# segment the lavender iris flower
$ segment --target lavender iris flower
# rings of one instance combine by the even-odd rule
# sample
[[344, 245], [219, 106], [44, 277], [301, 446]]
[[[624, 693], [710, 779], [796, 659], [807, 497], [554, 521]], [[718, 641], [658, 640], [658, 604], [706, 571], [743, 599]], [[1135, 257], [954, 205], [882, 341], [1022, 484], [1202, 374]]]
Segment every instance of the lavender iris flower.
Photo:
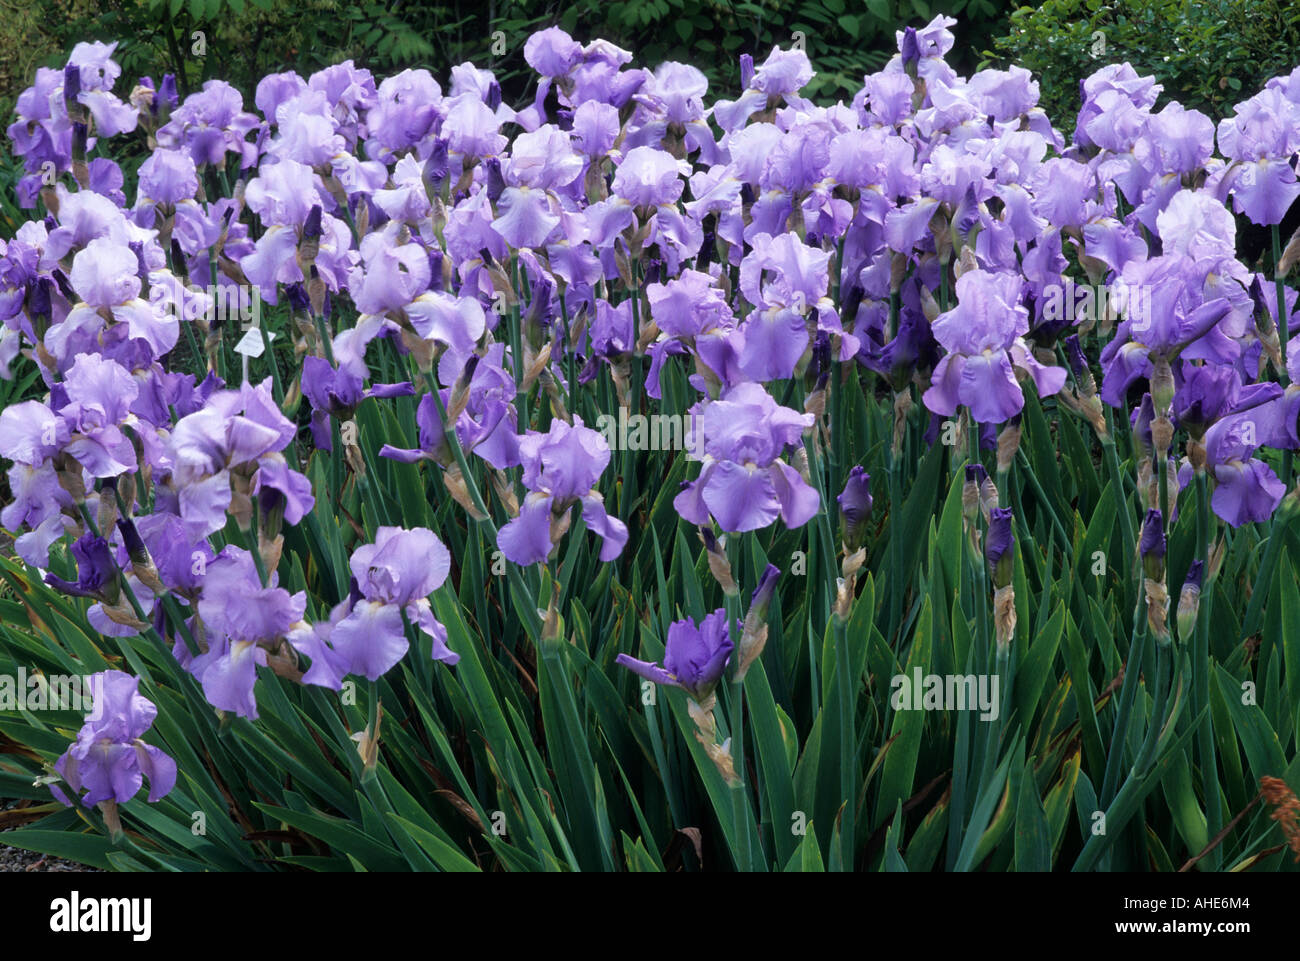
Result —
[[432, 658], [453, 666], [460, 657], [447, 647], [447, 630], [434, 616], [427, 596], [443, 584], [450, 570], [450, 554], [435, 534], [424, 528], [379, 527], [373, 544], [362, 545], [353, 554], [349, 564], [354, 580], [353, 595], [338, 606], [329, 623], [315, 624], [315, 631], [296, 630], [290, 637], [290, 643], [313, 659], [313, 668], [304, 677], [304, 681], [339, 689], [343, 675], [356, 674], [374, 681], [397, 665], [409, 649], [404, 618], [432, 640]]
[[1195, 263], [1187, 255], [1167, 254], [1143, 262], [1133, 261], [1126, 265], [1116, 283], [1118, 290], [1144, 293], [1121, 297], [1121, 310], [1126, 318], [1100, 355], [1104, 373], [1100, 396], [1113, 407], [1124, 407], [1125, 393], [1134, 382], [1153, 373], [1153, 357], [1203, 359], [1219, 363], [1233, 363], [1241, 349], [1229, 334], [1241, 332], [1231, 324], [1232, 305], [1224, 296], [1206, 300]]
[[162, 356], [174, 347], [179, 337], [179, 322], [174, 314], [159, 310], [157, 305], [141, 298], [142, 282], [138, 274], [138, 257], [128, 246], [106, 237], [96, 237], [74, 255], [69, 281], [80, 299], [64, 320], [52, 329], [46, 339], [47, 348], [61, 362], [66, 361], [75, 346], [79, 346], [87, 335], [93, 335], [106, 327], [104, 316], [111, 316], [116, 323], [126, 326], [128, 338], [144, 340], [156, 356]]
[[332, 450], [332, 439], [329, 425], [330, 415], [346, 420], [351, 418], [362, 400], [373, 398], [385, 398], [414, 395], [412, 383], [378, 384], [363, 390], [363, 382], [348, 368], [333, 368], [325, 359], [313, 356], [304, 357], [301, 377], [302, 389], [312, 405], [311, 431], [317, 448], [328, 452]]
[[705, 617], [697, 627], [689, 618], [676, 621], [669, 626], [663, 666], [634, 659], [625, 654], [619, 654], [615, 662], [652, 682], [682, 688], [698, 703], [707, 700], [722, 676], [734, 648], [733, 630], [729, 628], [725, 610], [717, 609]]
[[[82, 795], [80, 801], [87, 806], [107, 801], [125, 803], [135, 797], [147, 776], [150, 783], [148, 802], [155, 802], [169, 794], [177, 780], [176, 762], [160, 749], [141, 740], [157, 716], [157, 707], [138, 692], [139, 679], [119, 671], [111, 670], [91, 676], [90, 683], [95, 695], [91, 716], [79, 731], [76, 741], [55, 763], [54, 767], [73, 791]], [[72, 802], [59, 786], [51, 785], [51, 791], [60, 802], [72, 807]]]
[[116, 602], [120, 591], [119, 570], [108, 542], [103, 538], [88, 532], [73, 542], [72, 551], [77, 563], [78, 577], [77, 582], [70, 582], [51, 574], [45, 574], [45, 583], [69, 595]]
[[797, 528], [808, 522], [820, 508], [820, 497], [798, 472], [781, 459], [786, 448], [800, 444], [802, 432], [815, 422], [812, 414], [801, 414], [777, 404], [760, 384], [742, 383], [724, 393], [720, 399], [693, 407], [689, 456], [703, 463], [698, 479], [686, 484], [674, 500], [674, 507], [687, 522], [703, 526], [713, 517], [724, 531], [742, 532], [768, 527], [779, 515], [788, 528]]
[[247, 384], [237, 391], [218, 391], [209, 397], [206, 406], [178, 421], [167, 444], [167, 456], [171, 465], [171, 482], [178, 495], [179, 513], [194, 535], [199, 537], [219, 531], [226, 524], [226, 512], [232, 503], [231, 470], [238, 469], [248, 470], [261, 459], [284, 449], [294, 437], [297, 429], [280, 412], [272, 397], [269, 379], [256, 387]]
[[962, 274], [956, 284], [958, 306], [939, 316], [931, 326], [935, 339], [948, 351], [933, 372], [931, 386], [922, 397], [928, 409], [944, 417], [955, 414], [959, 405], [966, 405], [979, 423], [1002, 423], [1021, 411], [1024, 405], [1023, 394], [1015, 375], [1016, 367], [1030, 375], [1041, 397], [1054, 394], [1065, 384], [1065, 369], [1044, 366], [1035, 359], [1022, 337], [1028, 332], [1028, 312], [1021, 302], [1021, 280], [1013, 275], [975, 269]]
[[1263, 225], [1278, 224], [1300, 194], [1300, 189], [1292, 159], [1300, 147], [1300, 104], [1288, 99], [1278, 87], [1268, 87], [1234, 108], [1234, 115], [1220, 122], [1217, 133], [1218, 146], [1225, 156], [1235, 162], [1230, 173], [1234, 203], [1238, 211], [1246, 214], [1254, 223]]
[[1287, 490], [1268, 465], [1254, 455], [1262, 440], [1262, 428], [1258, 427], [1252, 413], [1248, 411], [1224, 418], [1209, 428], [1205, 435], [1206, 467], [1216, 483], [1210, 504], [1216, 515], [1235, 528], [1246, 523], [1268, 520]]
[[197, 612], [207, 629], [208, 650], [194, 659], [189, 668], [202, 685], [206, 699], [213, 707], [252, 719], [259, 717], [253, 690], [256, 680], [256, 667], [267, 664], [267, 651], [275, 648], [304, 616], [307, 597], [303, 591], [293, 595], [277, 586], [278, 580], [273, 572], [267, 587], [262, 585], [251, 554], [239, 548], [226, 547], [207, 568]]
[[553, 421], [548, 433], [531, 432], [519, 440], [523, 484], [529, 491], [518, 516], [502, 527], [498, 535], [498, 544], [509, 561], [525, 566], [546, 561], [568, 526], [567, 512], [572, 505], [581, 502], [584, 522], [603, 542], [599, 555], [600, 561], [611, 561], [620, 554], [628, 539], [628, 529], [622, 521], [607, 514], [602, 496], [593, 488], [610, 460], [610, 447], [601, 433], [584, 426], [581, 418], [575, 417], [573, 427], [560, 420]]

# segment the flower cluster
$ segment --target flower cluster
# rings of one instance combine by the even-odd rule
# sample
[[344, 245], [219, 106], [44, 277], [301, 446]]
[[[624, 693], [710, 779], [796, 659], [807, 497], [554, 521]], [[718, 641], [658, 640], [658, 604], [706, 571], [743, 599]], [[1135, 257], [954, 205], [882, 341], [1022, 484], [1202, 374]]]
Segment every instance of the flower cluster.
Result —
[[[897, 451], [917, 389], [932, 438], [954, 416], [998, 449], [999, 473], [1012, 462], [1029, 396], [1081, 413], [1104, 436], [1103, 403], [1136, 426], [1139, 495], [1148, 510], [1200, 474], [1213, 486], [1213, 510], [1231, 526], [1269, 519], [1287, 489], [1261, 451], [1299, 448], [1300, 370], [1278, 333], [1293, 326], [1296, 297], [1238, 260], [1234, 213], [1274, 226], [1300, 193], [1300, 72], [1273, 80], [1219, 125], [1174, 103], [1155, 109], [1161, 88], [1126, 65], [1101, 68], [1082, 84], [1082, 109], [1068, 138], [1037, 105], [1038, 83], [1020, 67], [961, 76], [948, 64], [951, 18], [900, 34], [900, 51], [847, 102], [821, 106], [800, 95], [814, 71], [803, 50], [774, 50], [759, 64], [747, 59], [739, 97], [709, 101], [705, 75], [685, 63], [635, 68], [629, 51], [550, 28], [529, 38], [524, 57], [541, 78], [532, 104], [512, 109], [490, 71], [461, 63], [445, 84], [421, 68], [382, 78], [347, 61], [309, 75], [272, 74], [246, 95], [217, 79], [181, 101], [171, 76], [118, 95], [114, 45], [79, 43], [63, 71], [40, 69], [7, 134], [25, 169], [18, 197], [40, 213], [0, 247], [0, 376], [26, 363], [40, 375], [39, 395], [0, 411], [0, 446], [12, 495], [0, 518], [24, 561], [44, 571], [63, 537], [73, 544], [78, 580], [49, 576], [58, 590], [95, 600], [103, 632], [159, 634], [216, 709], [256, 719], [258, 671], [338, 690], [347, 674], [378, 681], [424, 636], [422, 658], [457, 663], [428, 599], [453, 573], [448, 547], [426, 526], [400, 527], [411, 500], [395, 487], [430, 469], [511, 565], [559, 570], [583, 545], [568, 533], [577, 506], [606, 563], [625, 554], [638, 522], [634, 467], [587, 423], [596, 405], [672, 409], [692, 423], [680, 446], [690, 463], [665, 502], [706, 538], [804, 526], [831, 510], [824, 460], [855, 407], [830, 400], [847, 390], [874, 404], [877, 383], [895, 396]], [[100, 797], [127, 798], [143, 772], [164, 789], [172, 779], [133, 721], [109, 733], [86, 728], [61, 771]], [[626, 658], [637, 673], [706, 701], [733, 649], [726, 613], [670, 628], [664, 669]], [[838, 502], [848, 581], [861, 565], [873, 496], [860, 465]], [[350, 534], [326, 545], [337, 572], [280, 563], [287, 536], [304, 543], [319, 511], [338, 508]], [[1014, 535], [1010, 510], [993, 505], [986, 555], [999, 590], [1009, 584]], [[124, 196], [122, 170], [100, 155], [131, 136], [148, 140], [134, 197]], [[227, 351], [260, 331], [263, 380], [238, 379]], [[234, 322], [225, 308], [250, 296], [274, 308], [279, 328]], [[1061, 306], [1079, 274], [1092, 297]], [[1172, 439], [1188, 435], [1181, 465]]]

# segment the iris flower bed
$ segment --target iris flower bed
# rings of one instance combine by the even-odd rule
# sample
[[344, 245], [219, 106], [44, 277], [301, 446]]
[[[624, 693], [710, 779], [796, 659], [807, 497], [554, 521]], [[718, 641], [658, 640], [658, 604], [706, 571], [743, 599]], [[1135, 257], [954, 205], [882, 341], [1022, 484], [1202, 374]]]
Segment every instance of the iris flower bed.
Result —
[[[109, 44], [83, 43], [21, 95], [8, 137], [26, 172], [16, 191], [30, 218], [0, 250], [0, 364], [16, 400], [0, 411], [0, 454], [10, 465], [0, 522], [15, 538], [0, 567], [0, 796], [21, 799], [5, 842], [114, 870], [1289, 870], [1300, 856], [1294, 755], [1300, 727], [1300, 602], [1295, 535], [1300, 356], [1287, 348], [1298, 296], [1285, 280], [1300, 251], [1277, 227], [1299, 194], [1300, 72], [1270, 80], [1220, 124], [1171, 102], [1127, 64], [1103, 66], [1083, 83], [1077, 118], [1046, 117], [1034, 78], [1020, 68], [958, 76], [948, 65], [952, 19], [898, 33], [899, 53], [846, 104], [803, 99], [814, 66], [798, 47], [743, 61], [740, 97], [712, 100], [700, 70], [677, 62], [642, 70], [628, 51], [549, 28], [526, 39], [536, 100], [512, 109], [489, 71], [461, 63], [444, 83], [423, 69], [382, 78], [348, 64], [264, 77], [250, 97], [217, 79], [181, 101], [172, 78], [123, 80]], [[1266, 264], [1238, 260], [1236, 230], [1244, 220], [1273, 229]], [[55, 678], [85, 679], [89, 704], [57, 699]]]

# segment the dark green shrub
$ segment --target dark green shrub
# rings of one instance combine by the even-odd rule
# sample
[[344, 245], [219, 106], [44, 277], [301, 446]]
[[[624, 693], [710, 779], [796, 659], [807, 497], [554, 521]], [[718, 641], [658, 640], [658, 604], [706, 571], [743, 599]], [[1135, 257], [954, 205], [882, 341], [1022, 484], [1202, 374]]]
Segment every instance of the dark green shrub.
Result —
[[1154, 75], [1164, 86], [1164, 101], [1172, 99], [1217, 119], [1269, 77], [1291, 71], [1300, 42], [1300, 5], [1288, 0], [1047, 0], [1036, 7], [1021, 7], [1010, 16], [1011, 31], [995, 40], [988, 57], [994, 64], [1012, 63], [1029, 69], [1041, 83], [1041, 103], [1052, 118], [1071, 118], [1079, 107], [1079, 81], [1106, 64], [1129, 61], [1139, 73]]

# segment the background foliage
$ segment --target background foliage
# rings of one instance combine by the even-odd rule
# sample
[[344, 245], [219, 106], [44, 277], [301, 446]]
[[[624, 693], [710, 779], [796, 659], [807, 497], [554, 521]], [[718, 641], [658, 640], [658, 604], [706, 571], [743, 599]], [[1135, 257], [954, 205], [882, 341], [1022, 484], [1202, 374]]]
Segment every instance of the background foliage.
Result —
[[1041, 84], [1040, 103], [1051, 117], [1072, 115], [1079, 107], [1078, 81], [1104, 64], [1129, 61], [1141, 75], [1154, 75], [1165, 88], [1161, 104], [1173, 100], [1218, 120], [1265, 78], [1289, 72], [1300, 49], [1300, 5], [1290, 0], [1046, 0], [1035, 6], [1022, 6], [1011, 14], [1009, 31], [994, 41], [994, 50], [986, 55], [993, 64], [1015, 63], [1030, 70]]

